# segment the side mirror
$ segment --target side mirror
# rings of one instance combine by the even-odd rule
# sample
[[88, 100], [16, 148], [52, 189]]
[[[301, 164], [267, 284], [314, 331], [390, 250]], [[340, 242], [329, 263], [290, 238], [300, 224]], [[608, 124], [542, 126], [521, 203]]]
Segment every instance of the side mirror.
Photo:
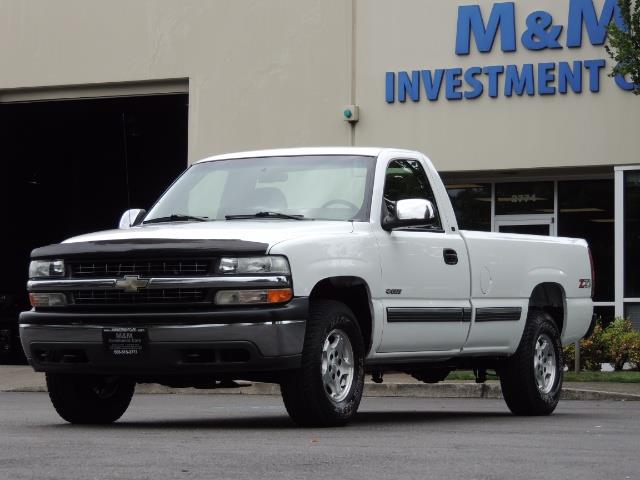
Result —
[[129, 209], [123, 213], [120, 219], [118, 229], [127, 229], [138, 224], [146, 214], [146, 210], [142, 209]]
[[436, 218], [434, 205], [430, 200], [424, 199], [406, 199], [395, 202], [395, 215], [389, 214], [383, 219], [382, 226], [384, 230], [390, 231], [395, 228], [407, 226], [428, 225], [432, 223]]

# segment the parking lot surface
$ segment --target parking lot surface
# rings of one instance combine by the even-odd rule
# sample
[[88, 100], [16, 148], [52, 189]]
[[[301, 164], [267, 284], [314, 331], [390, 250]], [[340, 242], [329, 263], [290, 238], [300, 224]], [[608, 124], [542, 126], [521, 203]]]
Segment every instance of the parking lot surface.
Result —
[[311, 478], [334, 479], [463, 479], [640, 479], [640, 402], [603, 402], [562, 401], [553, 416], [524, 418], [512, 416], [501, 400], [479, 399], [364, 398], [356, 421], [344, 428], [324, 429], [299, 429], [290, 422], [279, 397], [251, 395], [136, 395], [129, 410], [118, 423], [108, 426], [72, 426], [59, 419], [44, 393], [0, 393], [0, 479], [56, 479], [71, 478], [94, 479], [187, 479], [196, 478], [219, 479], [302, 479]]

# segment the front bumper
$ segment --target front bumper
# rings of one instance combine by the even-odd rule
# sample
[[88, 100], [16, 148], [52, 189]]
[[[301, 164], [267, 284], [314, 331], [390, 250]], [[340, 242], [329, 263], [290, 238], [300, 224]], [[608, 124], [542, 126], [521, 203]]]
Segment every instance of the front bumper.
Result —
[[[30, 363], [36, 371], [67, 373], [116, 374], [139, 375], [192, 374], [280, 371], [299, 367], [306, 326], [308, 298], [296, 298], [284, 306], [267, 308], [251, 308], [208, 311], [150, 313], [67, 313], [31, 311], [20, 314], [20, 335], [23, 348]], [[128, 326], [147, 327], [148, 343], [141, 355], [133, 357], [116, 357], [110, 354], [102, 342], [102, 328], [112, 326]]]

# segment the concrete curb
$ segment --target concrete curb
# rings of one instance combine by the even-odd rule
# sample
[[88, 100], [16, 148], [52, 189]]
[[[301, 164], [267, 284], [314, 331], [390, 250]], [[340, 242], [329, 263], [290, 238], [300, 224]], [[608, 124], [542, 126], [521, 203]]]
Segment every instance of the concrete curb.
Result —
[[561, 398], [567, 400], [587, 400], [591, 401], [606, 400], [631, 401], [640, 401], [640, 395], [627, 393], [610, 392], [595, 390], [583, 390], [572, 388], [563, 388], [562, 394]]
[[[384, 383], [380, 384], [370, 383], [365, 384], [364, 396], [373, 397], [405, 397], [428, 398], [471, 398], [502, 399], [502, 394], [499, 384], [486, 383], [484, 384], [447, 382], [436, 384], [406, 383]], [[136, 394], [224, 394], [247, 395], [280, 395], [280, 390], [278, 385], [262, 383], [255, 383], [239, 388], [202, 389], [188, 388], [171, 388], [156, 384], [141, 384], [136, 387]], [[640, 394], [620, 393], [595, 390], [571, 388], [563, 388], [561, 399], [574, 400], [599, 401], [606, 400], [629, 401], [640, 401]], [[7, 392], [46, 392], [46, 387], [42, 385], [35, 385], [12, 388], [1, 390]]]

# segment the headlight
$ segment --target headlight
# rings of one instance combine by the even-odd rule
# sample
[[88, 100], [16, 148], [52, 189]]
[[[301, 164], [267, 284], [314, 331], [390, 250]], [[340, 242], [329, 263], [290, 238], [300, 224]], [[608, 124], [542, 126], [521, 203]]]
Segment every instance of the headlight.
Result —
[[217, 273], [224, 274], [289, 274], [290, 271], [287, 259], [281, 256], [265, 256], [261, 257], [239, 257], [235, 258], [225, 257], [221, 258], [217, 268]]
[[35, 260], [30, 262], [29, 269], [29, 278], [50, 277], [61, 277], [65, 275], [65, 266], [63, 260]]

